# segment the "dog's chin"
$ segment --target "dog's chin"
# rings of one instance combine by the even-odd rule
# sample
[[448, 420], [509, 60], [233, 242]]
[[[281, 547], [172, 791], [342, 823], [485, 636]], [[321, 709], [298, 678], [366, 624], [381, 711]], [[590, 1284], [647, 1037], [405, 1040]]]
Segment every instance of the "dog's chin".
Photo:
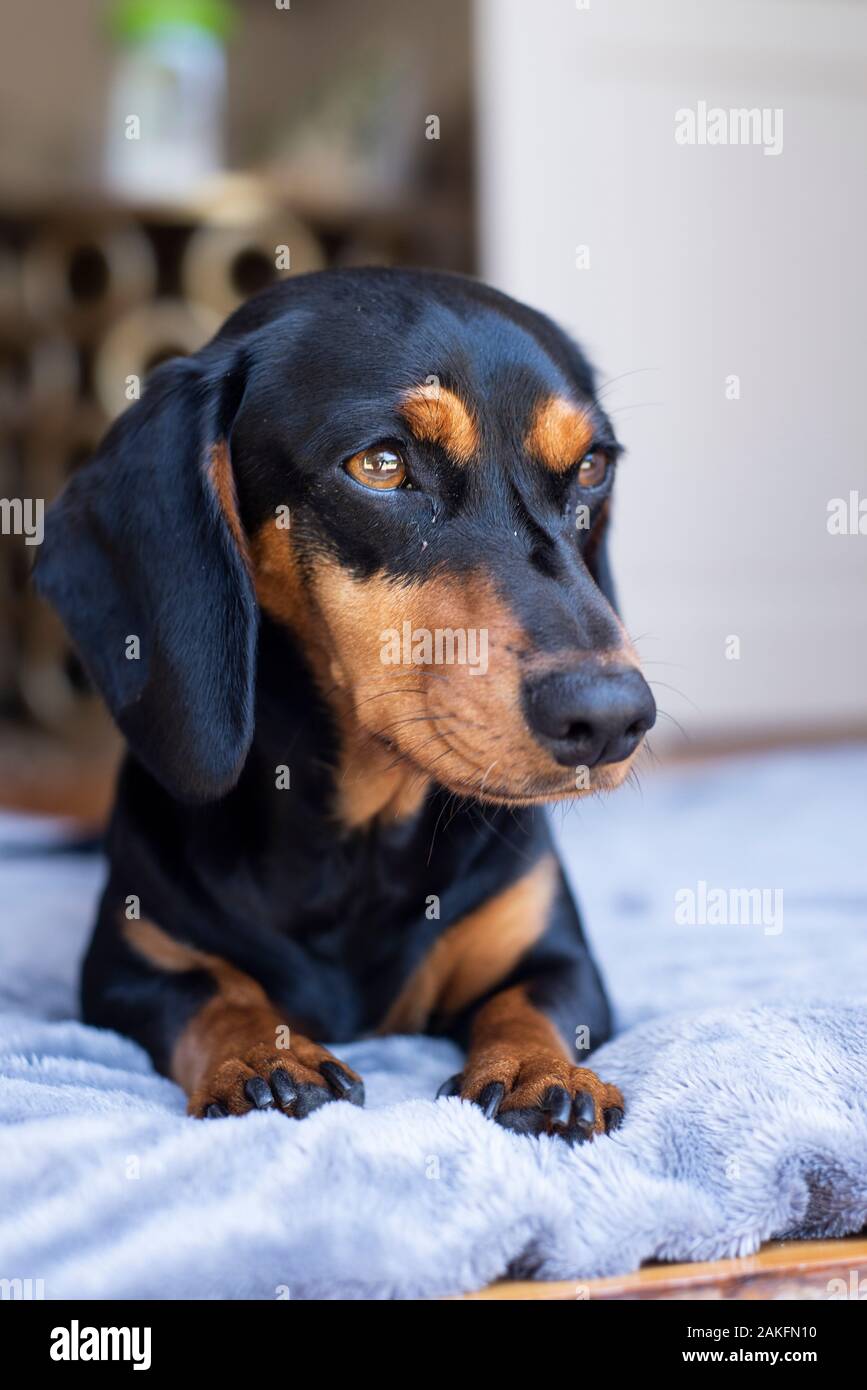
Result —
[[639, 748], [628, 759], [592, 770], [587, 785], [573, 773], [565, 780], [562, 775], [528, 781], [513, 787], [487, 785], [481, 773], [477, 782], [441, 780], [446, 789], [468, 800], [474, 800], [490, 806], [531, 807], [562, 802], [615, 790], [623, 783], [635, 761]]

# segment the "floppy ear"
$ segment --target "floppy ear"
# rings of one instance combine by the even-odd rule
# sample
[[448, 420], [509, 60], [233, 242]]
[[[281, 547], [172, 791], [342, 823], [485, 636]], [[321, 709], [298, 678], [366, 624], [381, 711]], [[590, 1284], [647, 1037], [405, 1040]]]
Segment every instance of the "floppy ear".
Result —
[[236, 504], [228, 444], [232, 421], [244, 387], [241, 366], [207, 370], [196, 360], [176, 359], [155, 371], [143, 396], [112, 426], [95, 457], [74, 477], [48, 513], [44, 541], [35, 572], [37, 589], [56, 606], [88, 670], [135, 755], [164, 787], [183, 801], [205, 801], [221, 796], [237, 782], [252, 739], [257, 611]]

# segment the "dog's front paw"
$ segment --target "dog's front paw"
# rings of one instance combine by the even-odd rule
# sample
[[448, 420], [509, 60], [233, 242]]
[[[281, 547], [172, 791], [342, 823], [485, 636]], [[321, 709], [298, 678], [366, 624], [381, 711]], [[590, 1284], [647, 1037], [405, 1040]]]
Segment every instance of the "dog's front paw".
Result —
[[199, 1118], [215, 1118], [242, 1114], [255, 1109], [276, 1109], [299, 1120], [328, 1102], [344, 1100], [359, 1106], [364, 1105], [364, 1085], [359, 1075], [318, 1044], [294, 1034], [290, 1048], [276, 1049], [271, 1044], [260, 1044], [238, 1057], [223, 1061], [208, 1080], [192, 1094], [188, 1108], [190, 1114]]
[[453, 1077], [440, 1088], [438, 1096], [457, 1095], [480, 1106], [488, 1118], [517, 1133], [536, 1135], [547, 1133], [561, 1137], [571, 1144], [585, 1142], [595, 1134], [608, 1133], [619, 1127], [624, 1115], [624, 1101], [618, 1087], [603, 1082], [590, 1070], [572, 1065], [557, 1055], [535, 1055], [522, 1059], [512, 1059], [500, 1053], [472, 1058], [465, 1072]]

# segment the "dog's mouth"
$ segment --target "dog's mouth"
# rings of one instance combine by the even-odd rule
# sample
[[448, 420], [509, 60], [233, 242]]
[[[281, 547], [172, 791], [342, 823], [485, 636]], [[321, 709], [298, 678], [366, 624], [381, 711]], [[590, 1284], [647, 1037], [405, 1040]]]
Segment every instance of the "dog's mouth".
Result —
[[529, 786], [513, 790], [490, 784], [482, 775], [478, 781], [443, 783], [447, 789], [465, 798], [489, 804], [518, 807], [539, 806], [615, 790], [626, 779], [638, 753], [620, 763], [608, 765], [593, 772], [587, 781], [582, 778], [583, 769], [578, 769], [572, 778], [564, 782]]
[[[494, 759], [486, 767], [467, 749], [456, 747], [456, 733], [447, 734], [440, 728], [431, 756], [427, 756], [429, 745], [421, 752], [403, 747], [397, 740], [383, 738], [381, 742], [391, 755], [403, 761], [423, 776], [457, 796], [495, 806], [527, 807], [544, 805], [615, 790], [625, 781], [640, 752], [643, 742], [626, 758], [589, 769], [585, 765], [567, 769], [545, 760], [547, 765], [543, 770], [539, 765], [541, 751], [533, 746], [528, 751], [527, 740], [518, 740], [518, 746]], [[502, 777], [503, 765], [522, 770], [521, 775], [507, 781]]]

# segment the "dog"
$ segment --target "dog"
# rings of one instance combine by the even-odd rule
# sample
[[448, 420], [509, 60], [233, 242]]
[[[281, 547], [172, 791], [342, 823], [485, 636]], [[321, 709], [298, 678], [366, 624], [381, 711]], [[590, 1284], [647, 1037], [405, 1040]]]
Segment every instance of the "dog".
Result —
[[610, 1009], [539, 805], [617, 787], [629, 773], [656, 707], [616, 609], [606, 545], [619, 446], [582, 351], [546, 317], [467, 277], [396, 269], [350, 269], [291, 277], [245, 303], [198, 354], [164, 363], [49, 511], [35, 582], [55, 607], [128, 744], [107, 839], [109, 874], [82, 975], [83, 1018], [133, 1037], [186, 1092], [190, 1115], [208, 1119], [273, 1107], [299, 1119], [328, 1102], [364, 1103], [363, 1079], [327, 1047], [371, 1033], [424, 1032], [450, 1036], [466, 1049], [466, 1066], [438, 1094], [463, 1097], [510, 1131], [582, 1142], [620, 1125], [624, 1097], [581, 1063], [610, 1033]]

